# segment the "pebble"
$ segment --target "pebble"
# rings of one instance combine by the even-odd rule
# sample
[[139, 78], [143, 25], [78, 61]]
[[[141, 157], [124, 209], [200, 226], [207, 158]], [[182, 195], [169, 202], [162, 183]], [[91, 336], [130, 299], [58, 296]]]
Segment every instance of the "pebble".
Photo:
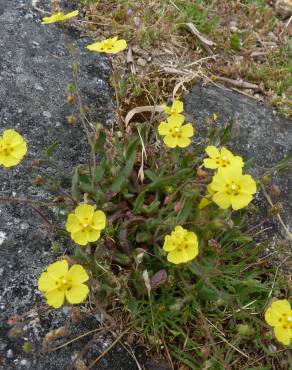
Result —
[[50, 112], [49, 111], [45, 111], [42, 113], [44, 117], [49, 118], [53, 117], [52, 116]]
[[10, 349], [9, 348], [6, 355], [7, 357], [8, 358], [10, 359], [13, 358], [13, 351]]
[[137, 65], [144, 67], [146, 66], [147, 62], [146, 60], [142, 58], [138, 58], [137, 61]]

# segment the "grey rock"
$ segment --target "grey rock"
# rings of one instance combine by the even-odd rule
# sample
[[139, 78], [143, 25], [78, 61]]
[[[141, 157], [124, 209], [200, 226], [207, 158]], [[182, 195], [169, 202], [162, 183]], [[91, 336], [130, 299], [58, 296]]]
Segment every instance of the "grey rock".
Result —
[[[255, 166], [248, 171], [256, 177], [262, 175], [268, 169], [272, 167], [292, 153], [292, 122], [269, 107], [241, 94], [226, 88], [227, 87], [204, 86], [197, 84], [186, 97], [185, 102], [185, 110], [188, 117], [195, 125], [201, 141], [205, 136], [207, 124], [214, 112], [218, 115], [217, 125], [222, 126], [227, 123], [233, 123], [231, 141], [226, 146], [232, 148], [235, 153], [241, 155], [247, 161], [253, 158], [255, 161]], [[283, 207], [282, 217], [285, 223], [292, 231], [292, 173], [290, 169], [289, 171], [281, 172], [279, 176], [276, 176], [273, 182], [279, 188], [281, 193], [280, 197], [275, 199], [274, 202], [281, 202]], [[288, 238], [282, 227], [275, 222], [269, 236], [272, 238], [276, 236], [278, 240], [284, 239]], [[265, 214], [266, 206], [267, 202], [260, 194], [255, 201], [262, 213]]]
[[[62, 29], [59, 24], [46, 26], [40, 23], [41, 14], [31, 7], [32, 0], [0, 0], [0, 75], [0, 132], [8, 128], [13, 128], [22, 134], [26, 140], [29, 148], [27, 157], [20, 165], [8, 170], [0, 167], [0, 197], [33, 198], [51, 202], [52, 195], [49, 190], [36, 187], [32, 184], [32, 180], [41, 170], [36, 166], [32, 166], [31, 159], [39, 159], [46, 148], [53, 143], [58, 142], [58, 147], [52, 158], [53, 164], [44, 167], [44, 173], [52, 176], [66, 189], [70, 189], [70, 178], [74, 166], [88, 161], [88, 147], [86, 137], [81, 124], [72, 127], [66, 123], [66, 116], [73, 113], [74, 107], [67, 105], [66, 98], [68, 83], [73, 82], [72, 67], [77, 61], [80, 65], [79, 88], [85, 104], [90, 108], [89, 117], [92, 122], [100, 122], [109, 126], [113, 123], [113, 92], [108, 82], [110, 67], [105, 56], [88, 52], [85, 47], [91, 40], [81, 37], [79, 30], [73, 27], [74, 21]], [[0, 360], [0, 369], [60, 370], [68, 368], [71, 362], [72, 353], [79, 352], [92, 337], [88, 336], [60, 350], [49, 354], [42, 351], [42, 342], [45, 335], [50, 331], [68, 323], [69, 309], [57, 310], [49, 309], [37, 289], [37, 281], [40, 274], [47, 266], [65, 253], [72, 253], [74, 246], [67, 238], [56, 237], [45, 227], [42, 218], [28, 205], [13, 205], [0, 203], [0, 263], [1, 279], [0, 302], [0, 348], [5, 351]], [[115, 349], [98, 364], [94, 369], [136, 369], [136, 365], [127, 352], [123, 349]], [[99, 323], [94, 317], [88, 316], [79, 324], [69, 326], [71, 338], [98, 327]], [[94, 343], [84, 360], [89, 363], [101, 353], [108, 338], [100, 337], [98, 343]], [[37, 206], [49, 221], [64, 226], [58, 214], [58, 209], [49, 210]], [[35, 5], [49, 12], [50, 1], [34, 1]], [[60, 246], [60, 252], [54, 254], [50, 248], [55, 239]], [[33, 350], [29, 353], [24, 353], [22, 347], [25, 342], [31, 343]], [[7, 323], [12, 321], [17, 317], [15, 326]]]

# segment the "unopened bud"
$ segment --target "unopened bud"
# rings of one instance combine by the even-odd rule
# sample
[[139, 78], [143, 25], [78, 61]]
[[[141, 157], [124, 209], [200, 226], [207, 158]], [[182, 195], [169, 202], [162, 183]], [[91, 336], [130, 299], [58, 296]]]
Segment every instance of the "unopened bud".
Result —
[[169, 196], [166, 196], [164, 200], [164, 205], [170, 204], [172, 200], [173, 199]]
[[68, 104], [72, 104], [74, 101], [74, 95], [70, 94], [66, 97], [66, 100]]
[[273, 185], [270, 187], [270, 191], [272, 195], [277, 196], [277, 197], [281, 195], [281, 191], [279, 187], [277, 185]]
[[71, 125], [72, 125], [76, 124], [77, 120], [75, 116], [73, 115], [68, 115], [70, 116], [66, 116], [67, 123]]
[[197, 170], [197, 176], [200, 178], [205, 178], [207, 176], [207, 172], [203, 170], [199, 167]]
[[170, 194], [174, 192], [174, 187], [170, 185], [164, 187], [164, 191], [168, 194]]
[[174, 208], [175, 212], [179, 212], [182, 208], [182, 203], [179, 201], [177, 201], [174, 206]]

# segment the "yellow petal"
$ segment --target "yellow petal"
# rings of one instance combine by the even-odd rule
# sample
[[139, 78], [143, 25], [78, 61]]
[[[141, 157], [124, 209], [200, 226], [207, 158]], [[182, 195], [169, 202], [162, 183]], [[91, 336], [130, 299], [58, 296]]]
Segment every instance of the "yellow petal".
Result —
[[172, 105], [172, 109], [176, 111], [176, 113], [179, 113], [183, 112], [183, 102], [179, 100], [175, 100]]
[[223, 147], [222, 146], [221, 153], [221, 157], [227, 157], [228, 160], [230, 160], [234, 157], [231, 151], [230, 152], [227, 148]]
[[190, 145], [191, 144], [191, 140], [189, 138], [185, 137], [180, 137], [182, 138], [178, 138], [177, 141], [177, 145], [182, 148], [184, 148]]
[[202, 209], [209, 205], [211, 203], [213, 203], [207, 198], [202, 198], [200, 202], [198, 207], [200, 208], [198, 209]]
[[168, 253], [167, 258], [168, 261], [175, 264], [185, 263], [189, 261], [190, 261], [190, 259], [187, 253], [184, 249], [182, 251], [178, 251], [177, 249]]
[[112, 52], [114, 53], [118, 53], [118, 52], [122, 51], [127, 48], [127, 44], [126, 40], [120, 39], [122, 40], [119, 40], [114, 43], [114, 47]]
[[24, 141], [22, 136], [16, 131], [12, 129], [8, 129], [3, 132], [3, 143], [9, 143], [13, 145], [13, 146], [16, 145], [20, 144]]
[[15, 145], [15, 144], [12, 146], [13, 150], [12, 154], [15, 158], [22, 159], [26, 153], [27, 151], [27, 146], [25, 142], [23, 141], [22, 143]]
[[75, 232], [75, 233], [81, 230], [83, 225], [82, 224], [79, 219], [76, 215], [71, 213], [71, 214], [68, 215], [66, 226], [66, 230], [69, 232]]
[[79, 11], [77, 10], [67, 13], [64, 17], [63, 20], [67, 20], [72, 18], [73, 17], [77, 16], [79, 13]]
[[94, 207], [91, 205], [87, 204], [83, 204], [76, 207], [75, 212], [76, 215], [82, 223], [88, 223], [91, 221], [94, 214]]
[[278, 341], [285, 345], [289, 345], [292, 338], [292, 330], [289, 328], [285, 329], [281, 326], [274, 328], [275, 337], [276, 337]]
[[79, 232], [73, 233], [72, 232], [71, 237], [74, 241], [76, 243], [80, 245], [84, 245], [88, 244], [88, 242], [87, 231], [86, 233], [83, 229], [82, 231], [77, 231]]
[[165, 135], [169, 134], [170, 130], [169, 124], [167, 122], [163, 121], [159, 124], [158, 129], [158, 133], [161, 135]]
[[197, 258], [198, 252], [198, 245], [196, 244], [188, 244], [187, 249], [186, 247], [185, 251], [188, 257], [188, 261], [190, 261], [194, 259], [196, 256]]
[[15, 166], [19, 163], [21, 162], [21, 160], [20, 158], [16, 158], [10, 155], [9, 156], [5, 156], [0, 154], [0, 164], [7, 168]]
[[166, 146], [167, 146], [171, 148], [175, 148], [177, 145], [177, 141], [178, 141], [177, 137], [174, 138], [170, 135], [166, 135], [163, 140]]
[[81, 265], [76, 264], [72, 266], [71, 267], [67, 275], [67, 277], [71, 278], [72, 280], [72, 284], [75, 285], [80, 284], [86, 282], [89, 278], [89, 277], [86, 271]]
[[237, 210], [245, 207], [250, 203], [252, 199], [252, 195], [243, 193], [241, 193], [237, 195], [231, 195], [231, 205], [234, 210]]
[[182, 135], [185, 137], [192, 137], [194, 134], [194, 130], [193, 126], [189, 123], [187, 124], [182, 126], [181, 129]]
[[161, 106], [164, 111], [166, 114], [170, 114], [171, 112], [171, 108], [170, 108], [166, 105], [164, 104]]
[[47, 304], [55, 308], [59, 308], [63, 305], [64, 301], [65, 295], [64, 291], [62, 290], [55, 289], [45, 294], [45, 296], [47, 300]]
[[174, 232], [176, 234], [183, 235], [185, 232], [186, 230], [181, 226], [179, 225], [175, 227]]
[[78, 284], [80, 285], [71, 286], [73, 287], [69, 290], [68, 290], [65, 292], [68, 302], [72, 304], [78, 304], [84, 301], [86, 298], [89, 292], [89, 289], [87, 285], [83, 284]]
[[166, 235], [165, 238], [164, 242], [163, 249], [164, 250], [167, 252], [174, 250], [176, 248], [176, 244], [175, 244], [173, 239], [170, 235]]
[[47, 269], [48, 273], [53, 277], [57, 279], [61, 277], [63, 277], [67, 275], [68, 271], [68, 264], [67, 260], [63, 259], [65, 260], [56, 261], [56, 262], [49, 265]]
[[101, 230], [105, 228], [106, 224], [106, 216], [104, 212], [100, 210], [96, 211], [95, 211], [93, 216], [91, 225], [94, 229]]
[[292, 314], [291, 310], [291, 306], [289, 302], [288, 301], [284, 299], [285, 300], [277, 300], [272, 303], [271, 308], [271, 309], [279, 315], [285, 314], [290, 315]]
[[87, 238], [89, 242], [93, 242], [97, 241], [100, 237], [100, 230], [91, 229], [87, 231]]
[[224, 192], [218, 192], [214, 195], [213, 195], [212, 199], [219, 207], [223, 209], [228, 209], [226, 208], [230, 207], [231, 203], [230, 195]]
[[240, 187], [241, 185], [241, 192], [249, 194], [254, 194], [256, 191], [256, 183], [250, 175], [244, 175], [240, 178], [239, 183]]
[[90, 44], [86, 46], [87, 49], [91, 51], [94, 51], [101, 52], [102, 42], [97, 42]]
[[43, 18], [41, 23], [44, 24], [50, 24], [52, 23], [64, 21], [69, 19], [77, 15], [78, 15], [79, 11], [77, 10], [76, 10], [69, 13], [65, 14], [61, 11], [57, 13], [51, 15], [51, 16]]
[[170, 128], [175, 127], [181, 127], [181, 126], [183, 123], [185, 119], [185, 117], [184, 116], [179, 114], [180, 115], [176, 115], [170, 116], [168, 117], [167, 122], [169, 123], [170, 127]]
[[273, 311], [270, 306], [265, 313], [265, 321], [271, 326], [282, 326], [282, 324], [280, 320], [279, 322], [279, 318], [281, 318], [281, 315], [277, 314], [277, 312]]
[[210, 158], [207, 158], [203, 160], [204, 166], [205, 168], [214, 169], [218, 168], [219, 166], [214, 159]]
[[233, 166], [238, 167], [242, 167], [244, 166], [244, 162], [242, 158], [243, 157], [238, 156], [234, 156], [230, 161], [230, 165]]
[[52, 278], [54, 277], [52, 276], [46, 272], [43, 272], [40, 277], [38, 281], [38, 289], [43, 292], [46, 292], [52, 290], [56, 288], [56, 279]]
[[220, 153], [218, 149], [214, 146], [208, 146], [205, 150], [205, 151], [211, 159], [212, 158], [220, 157]]

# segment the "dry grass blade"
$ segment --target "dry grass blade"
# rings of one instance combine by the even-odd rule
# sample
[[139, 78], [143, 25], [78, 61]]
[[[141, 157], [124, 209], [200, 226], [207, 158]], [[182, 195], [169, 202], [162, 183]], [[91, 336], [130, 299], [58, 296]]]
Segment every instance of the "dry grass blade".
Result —
[[141, 107], [136, 107], [129, 111], [126, 116], [125, 118], [125, 122], [126, 126], [127, 127], [132, 118], [137, 114], [145, 112], [155, 112], [159, 113], [163, 112], [163, 108], [160, 106], [139, 106]]
[[254, 84], [244, 81], [239, 80], [235, 80], [228, 78], [217, 76], [217, 81], [223, 82], [230, 85], [238, 88], [249, 89], [261, 92], [263, 92], [261, 87], [258, 85]]
[[197, 37], [202, 44], [202, 45], [206, 50], [208, 53], [213, 55], [214, 54], [211, 48], [211, 47], [216, 46], [216, 44], [205, 36], [197, 29], [193, 23], [189, 22], [190, 23], [186, 23], [187, 28], [190, 30], [193, 35]]

